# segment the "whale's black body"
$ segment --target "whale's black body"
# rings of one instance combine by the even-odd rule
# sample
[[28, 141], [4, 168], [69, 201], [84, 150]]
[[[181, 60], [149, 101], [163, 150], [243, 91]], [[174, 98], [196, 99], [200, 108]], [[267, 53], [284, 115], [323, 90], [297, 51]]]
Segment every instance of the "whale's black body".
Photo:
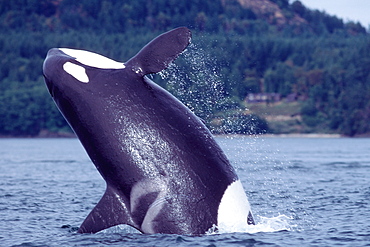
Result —
[[[105, 194], [80, 227], [79, 233], [94, 233], [115, 225], [126, 224], [146, 233], [204, 234], [211, 227], [229, 219], [225, 214], [228, 209], [241, 212], [234, 218], [253, 225], [253, 220], [244, 191], [240, 192], [240, 184], [234, 170], [206, 127], [191, 111], [169, 93], [144, 76], [148, 74], [164, 70], [189, 44], [191, 35], [187, 28], [178, 28], [159, 36], [146, 46], [134, 57], [125, 63], [119, 63], [104, 57], [103, 66], [95, 65], [93, 60], [103, 58], [92, 53], [68, 49], [51, 49], [45, 60], [43, 70], [46, 84], [56, 104], [80, 140], [94, 164], [108, 185]], [[239, 209], [228, 206], [239, 203], [230, 202], [230, 197], [235, 197], [234, 193], [224, 192], [238, 186], [237, 201], [242, 199]], [[225, 194], [230, 195], [224, 200]]]

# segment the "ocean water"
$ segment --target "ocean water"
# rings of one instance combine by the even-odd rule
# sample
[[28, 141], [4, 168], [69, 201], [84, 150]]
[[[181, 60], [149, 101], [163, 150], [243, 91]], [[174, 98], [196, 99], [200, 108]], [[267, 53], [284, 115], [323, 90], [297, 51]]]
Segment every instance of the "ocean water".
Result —
[[216, 137], [236, 170], [248, 195], [257, 225], [231, 229], [225, 229], [221, 232], [202, 236], [190, 236], [157, 234], [149, 235], [136, 233], [120, 226], [112, 228], [96, 234], [80, 234], [76, 232], [81, 223], [103, 194], [105, 189], [105, 184], [88, 157], [77, 139], [0, 139], [0, 246], [189, 246], [370, 246], [370, 139], [332, 138], [297, 138], [239, 137]]

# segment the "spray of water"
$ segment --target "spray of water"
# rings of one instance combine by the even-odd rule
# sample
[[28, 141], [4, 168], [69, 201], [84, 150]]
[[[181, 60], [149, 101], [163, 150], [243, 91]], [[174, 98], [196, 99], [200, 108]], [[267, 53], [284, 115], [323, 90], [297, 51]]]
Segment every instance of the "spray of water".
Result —
[[[227, 228], [223, 228], [215, 226], [215, 225], [206, 232], [206, 235], [222, 234], [233, 233], [246, 233], [253, 234], [263, 232], [267, 232], [290, 231], [294, 230], [297, 226], [292, 223], [294, 217], [289, 217], [285, 215], [281, 215], [269, 218], [261, 216], [257, 216], [256, 221], [257, 219], [257, 225], [240, 225], [228, 226]], [[110, 234], [114, 233], [127, 234], [141, 234], [141, 232], [130, 226], [121, 224], [123, 225], [118, 225], [104, 230], [99, 233], [102, 234]]]
[[253, 234], [263, 232], [268, 232], [289, 231], [293, 230], [296, 226], [291, 223], [294, 218], [284, 215], [278, 215], [280, 216], [270, 218], [266, 217], [258, 216], [257, 219], [258, 223], [255, 225], [238, 225], [230, 226], [226, 228], [222, 228], [214, 226], [208, 230], [207, 235], [219, 234], [234, 233], [248, 233]]
[[171, 64], [167, 69], [159, 73], [161, 77], [166, 83], [165, 88], [181, 101], [200, 118], [204, 121], [207, 126], [213, 133], [220, 134], [228, 134], [232, 133], [243, 134], [251, 134], [262, 133], [268, 126], [261, 126], [261, 120], [258, 116], [252, 115], [245, 115], [245, 109], [240, 104], [238, 100], [230, 98], [225, 90], [224, 80], [219, 72], [218, 61], [207, 53], [203, 51], [203, 49], [192, 43], [177, 61]]
[[199, 117], [207, 123], [212, 119], [217, 110], [216, 108], [225, 100], [224, 89], [221, 77], [217, 71], [216, 60], [212, 58], [200, 48], [194, 44], [190, 44], [188, 48], [176, 62], [171, 64], [167, 69], [158, 74], [166, 81], [166, 89], [181, 101]]
[[[258, 142], [258, 135], [255, 133], [260, 133], [257, 116], [243, 114], [244, 109], [234, 102], [232, 102], [234, 108], [227, 106], [225, 102], [230, 102], [224, 89], [223, 80], [218, 71], [217, 63], [216, 59], [210, 56], [195, 44], [191, 44], [188, 48], [177, 61], [169, 66], [169, 68], [159, 73], [162, 78], [166, 81], [166, 89], [186, 105], [198, 116], [203, 119], [213, 132], [226, 134], [233, 133], [253, 134], [255, 136], [249, 139], [253, 142]], [[208, 234], [214, 234], [240, 232], [251, 233], [265, 232], [288, 231], [296, 229], [296, 225], [292, 224], [293, 216], [289, 216], [283, 214], [270, 217], [255, 215], [256, 225], [236, 225], [231, 227], [223, 228], [215, 226], [208, 231]], [[272, 160], [271, 154], [260, 154], [255, 157], [248, 157], [252, 154], [257, 154], [256, 150], [247, 150], [245, 149], [256, 147], [256, 143], [252, 143], [248, 146], [240, 145], [243, 150], [238, 150], [239, 154], [234, 156], [244, 160], [237, 160], [234, 165], [237, 169], [245, 162], [243, 155], [249, 154], [245, 159], [251, 159], [255, 162], [265, 164], [270, 162], [274, 163], [271, 172], [280, 172], [279, 168], [283, 164], [275, 164]], [[268, 181], [263, 178], [264, 188], [275, 188], [279, 185], [279, 181]], [[213, 129], [212, 121], [221, 121], [218, 129]], [[267, 194], [275, 195], [277, 191], [269, 191]], [[258, 165], [254, 164], [254, 169], [258, 169]], [[280, 174], [274, 174], [277, 176], [269, 176], [278, 178]], [[233, 140], [233, 135], [228, 137]]]
[[[206, 54], [202, 49], [192, 44], [183, 55], [179, 63], [173, 64], [166, 70], [160, 73], [162, 79], [167, 80], [167, 89], [189, 107], [195, 114], [208, 121], [214, 121], [219, 115], [222, 122], [220, 129], [216, 130], [217, 133], [235, 133], [254, 134], [254, 137], [250, 138], [251, 142], [248, 146], [240, 145], [241, 150], [238, 150], [239, 154], [233, 156], [243, 160], [237, 160], [234, 165], [237, 169], [245, 162], [244, 157], [247, 154], [257, 154], [256, 150], [245, 150], [249, 148], [255, 148], [259, 146], [256, 142], [261, 142], [255, 134], [259, 132], [257, 123], [258, 117], [251, 115], [244, 115], [239, 113], [244, 110], [239, 108], [239, 112], [223, 106], [222, 104], [227, 98], [222, 82], [222, 78], [218, 73], [215, 59]], [[255, 216], [256, 225], [236, 225], [231, 227], [223, 228], [215, 226], [208, 231], [208, 234], [214, 234], [240, 232], [252, 233], [265, 232], [271, 232], [288, 230], [292, 230], [297, 227], [292, 223], [293, 217], [282, 214], [277, 216], [268, 217], [259, 215]], [[266, 154], [260, 154], [252, 159], [258, 163], [266, 163], [266, 161], [271, 161], [272, 157]], [[265, 181], [265, 187], [274, 187], [278, 181]], [[270, 172], [279, 172], [278, 168]], [[229, 139], [233, 139], [233, 135], [229, 135]], [[231, 114], [224, 113], [227, 111], [232, 112]], [[259, 166], [255, 163], [255, 170]], [[275, 164], [274, 166], [280, 166], [283, 164]], [[279, 173], [275, 176], [271, 177], [279, 177]], [[211, 130], [214, 130], [210, 124]], [[234, 140], [238, 141], [239, 137]], [[270, 191], [273, 195], [275, 193]], [[223, 112], [223, 114], [218, 113]]]

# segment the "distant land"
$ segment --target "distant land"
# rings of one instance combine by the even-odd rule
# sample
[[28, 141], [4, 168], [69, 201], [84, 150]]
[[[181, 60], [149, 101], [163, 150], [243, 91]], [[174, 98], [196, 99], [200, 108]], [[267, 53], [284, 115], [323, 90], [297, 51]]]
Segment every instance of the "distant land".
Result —
[[328, 134], [348, 136], [367, 136], [370, 132], [370, 36], [360, 23], [342, 19], [318, 10], [307, 8], [301, 1], [276, 0], [193, 0], [183, 1], [161, 0], [152, 1], [142, 0], [117, 1], [113, 0], [51, 0], [33, 1], [13, 0], [0, 3], [0, 136], [22, 137], [47, 136], [70, 136], [70, 129], [54, 105], [44, 85], [42, 74], [42, 64], [48, 50], [54, 47], [66, 47], [91, 50], [120, 61], [124, 61], [133, 56], [145, 44], [159, 34], [179, 26], [188, 26], [193, 32], [193, 45], [176, 63], [175, 76], [182, 79], [178, 83], [170, 74], [164, 81], [157, 75], [152, 79], [180, 99], [196, 113], [215, 134]]

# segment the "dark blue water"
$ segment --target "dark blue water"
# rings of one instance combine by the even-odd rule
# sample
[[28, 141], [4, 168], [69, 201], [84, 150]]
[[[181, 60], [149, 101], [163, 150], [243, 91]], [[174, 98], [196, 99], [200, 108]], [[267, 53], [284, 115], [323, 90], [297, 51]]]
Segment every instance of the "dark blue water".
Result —
[[0, 246], [180, 246], [350, 246], [370, 246], [370, 139], [330, 138], [243, 138], [239, 137], [229, 138], [218, 137], [217, 139], [235, 167], [248, 195], [258, 225], [241, 229], [231, 229], [227, 232], [196, 237], [173, 235], [144, 235], [131, 232], [121, 227], [115, 227], [96, 234], [77, 234], [76, 230], [104, 192], [105, 184], [85, 153], [77, 139], [0, 139]]

